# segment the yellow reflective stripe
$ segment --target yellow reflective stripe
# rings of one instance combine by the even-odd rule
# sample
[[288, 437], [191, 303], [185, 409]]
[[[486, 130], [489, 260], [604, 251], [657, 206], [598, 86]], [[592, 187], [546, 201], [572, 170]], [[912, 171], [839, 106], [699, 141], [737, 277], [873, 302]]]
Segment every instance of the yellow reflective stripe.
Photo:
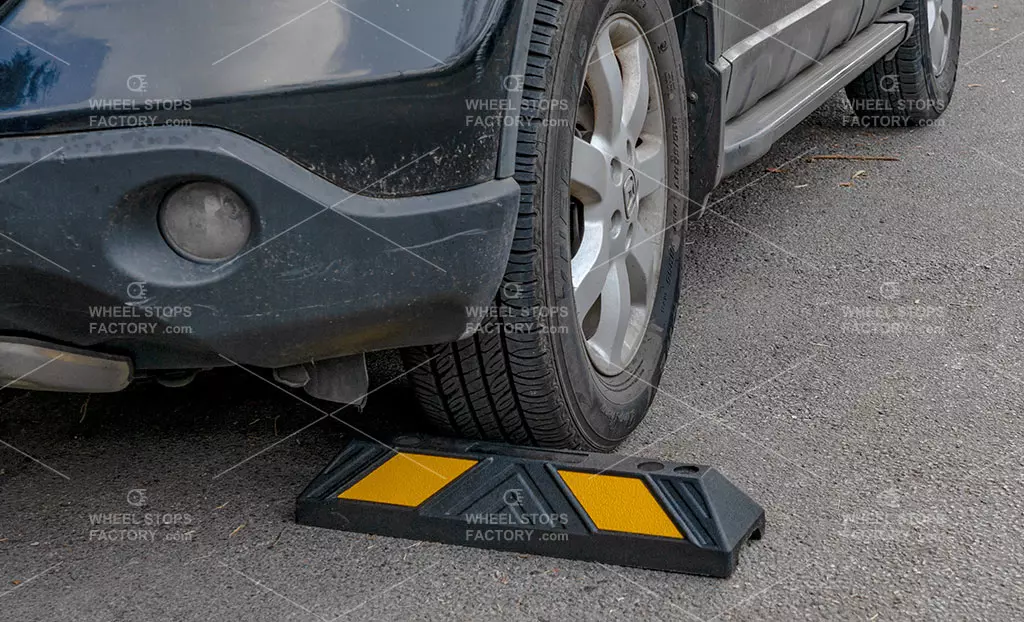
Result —
[[643, 481], [639, 478], [595, 474], [573, 471], [557, 470], [560, 476], [599, 530], [621, 532], [682, 539], [682, 535]]
[[383, 464], [340, 494], [338, 498], [412, 507], [417, 507], [476, 464], [476, 460], [463, 459], [408, 453], [398, 453]]

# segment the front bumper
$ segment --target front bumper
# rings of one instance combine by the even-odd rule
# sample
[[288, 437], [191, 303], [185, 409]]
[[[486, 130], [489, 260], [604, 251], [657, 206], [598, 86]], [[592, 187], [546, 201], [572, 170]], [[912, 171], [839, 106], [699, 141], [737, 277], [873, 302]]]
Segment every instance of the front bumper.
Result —
[[[138, 369], [180, 369], [240, 363], [272, 368], [381, 349], [446, 342], [464, 336], [476, 309], [491, 304], [508, 260], [520, 193], [515, 180], [496, 180], [448, 192], [405, 198], [372, 198], [348, 192], [259, 143], [221, 129], [155, 127], [0, 139], [0, 298], [0, 334], [44, 338], [70, 345], [130, 356]], [[254, 234], [242, 255], [227, 264], [201, 265], [180, 257], [165, 242], [156, 223], [160, 199], [173, 186], [200, 179], [216, 179], [234, 188], [253, 207]]]

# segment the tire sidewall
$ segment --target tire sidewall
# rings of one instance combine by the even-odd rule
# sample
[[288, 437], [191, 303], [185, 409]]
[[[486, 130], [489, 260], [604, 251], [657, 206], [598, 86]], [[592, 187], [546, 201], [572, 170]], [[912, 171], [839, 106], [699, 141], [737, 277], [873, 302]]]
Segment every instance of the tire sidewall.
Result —
[[[568, 110], [554, 111], [547, 132], [542, 163], [544, 173], [536, 191], [542, 226], [535, 230], [542, 253], [542, 274], [537, 277], [546, 294], [540, 298], [552, 307], [550, 330], [546, 340], [568, 413], [587, 443], [598, 448], [614, 448], [641, 422], [652, 402], [669, 349], [678, 300], [683, 240], [688, 201], [683, 195], [688, 188], [688, 131], [682, 55], [668, 0], [596, 2], [592, 0], [568, 5], [548, 95], [556, 101], [569, 101]], [[631, 16], [647, 34], [659, 77], [665, 121], [667, 190], [666, 229], [658, 288], [648, 326], [636, 355], [622, 374], [612, 377], [601, 376], [590, 362], [582, 332], [577, 322], [570, 266], [569, 195], [575, 113], [584, 82], [589, 51], [598, 33], [610, 16], [621, 13]]]

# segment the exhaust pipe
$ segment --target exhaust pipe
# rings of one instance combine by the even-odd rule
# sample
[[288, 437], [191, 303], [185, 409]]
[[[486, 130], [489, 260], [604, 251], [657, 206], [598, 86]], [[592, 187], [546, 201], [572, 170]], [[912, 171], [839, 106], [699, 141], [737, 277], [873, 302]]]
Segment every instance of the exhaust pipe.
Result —
[[127, 387], [132, 380], [133, 370], [131, 360], [126, 357], [86, 351], [31, 339], [11, 337], [0, 337], [0, 388], [14, 388], [43, 391], [97, 393], [117, 392]]

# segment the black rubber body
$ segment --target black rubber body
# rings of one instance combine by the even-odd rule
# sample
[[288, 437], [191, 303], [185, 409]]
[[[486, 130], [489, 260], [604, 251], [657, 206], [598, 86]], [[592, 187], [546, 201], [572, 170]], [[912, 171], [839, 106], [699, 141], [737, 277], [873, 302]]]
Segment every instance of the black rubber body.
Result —
[[915, 15], [915, 27], [909, 38], [897, 50], [894, 56], [881, 60], [847, 86], [846, 91], [856, 114], [867, 124], [895, 127], [917, 127], [925, 125], [941, 116], [950, 103], [955, 85], [959, 60], [963, 4], [954, 1], [952, 20], [952, 37], [946, 63], [941, 74], [936, 76], [932, 67], [927, 20], [927, 0], [905, 0], [899, 11]]
[[[649, 34], [657, 61], [672, 82], [662, 86], [667, 128], [679, 128], [665, 138], [674, 153], [687, 153], [685, 98], [676, 93], [668, 97], [670, 87], [683, 84], [681, 50], [675, 30], [655, 27], [670, 20], [669, 2], [654, 0], [641, 7], [631, 0], [539, 0], [533, 25], [518, 136], [515, 178], [522, 188], [516, 232], [506, 272], [492, 312], [480, 317], [480, 328], [473, 336], [456, 343], [403, 350], [402, 356], [425, 415], [443, 433], [464, 437], [559, 448], [613, 449], [641, 422], [654, 398], [668, 351], [677, 306], [686, 202], [682, 192], [670, 193], [666, 238], [658, 295], [642, 348], [623, 374], [600, 379], [589, 361], [576, 320], [570, 267], [568, 189], [572, 152], [571, 129], [552, 127], [560, 108], [545, 103], [571, 100], [571, 109], [563, 117], [573, 120], [589, 49], [588, 41], [604, 16], [615, 11], [630, 13]], [[688, 162], [677, 158], [666, 166], [669, 187], [686, 189]]]
[[[764, 509], [713, 468], [669, 462], [656, 462], [640, 457], [526, 448], [502, 444], [407, 435], [381, 443], [356, 438], [348, 439], [341, 451], [297, 499], [295, 519], [301, 524], [345, 531], [566, 558], [726, 578], [734, 572], [744, 545], [763, 538], [766, 518]], [[680, 537], [643, 534], [642, 521], [630, 531], [600, 530], [565, 478], [575, 475], [592, 478], [598, 491], [617, 480], [633, 481], [649, 491], [654, 507], [648, 506], [646, 517], [662, 515]], [[445, 482], [430, 479], [439, 489], [416, 507], [397, 505], [353, 491], [396, 461], [416, 470], [421, 461], [432, 458], [451, 459], [476, 463], [463, 474]], [[376, 489], [401, 489], [408, 484], [401, 476], [377, 480]], [[637, 512], [633, 504], [621, 503], [618, 511], [627, 515]]]

